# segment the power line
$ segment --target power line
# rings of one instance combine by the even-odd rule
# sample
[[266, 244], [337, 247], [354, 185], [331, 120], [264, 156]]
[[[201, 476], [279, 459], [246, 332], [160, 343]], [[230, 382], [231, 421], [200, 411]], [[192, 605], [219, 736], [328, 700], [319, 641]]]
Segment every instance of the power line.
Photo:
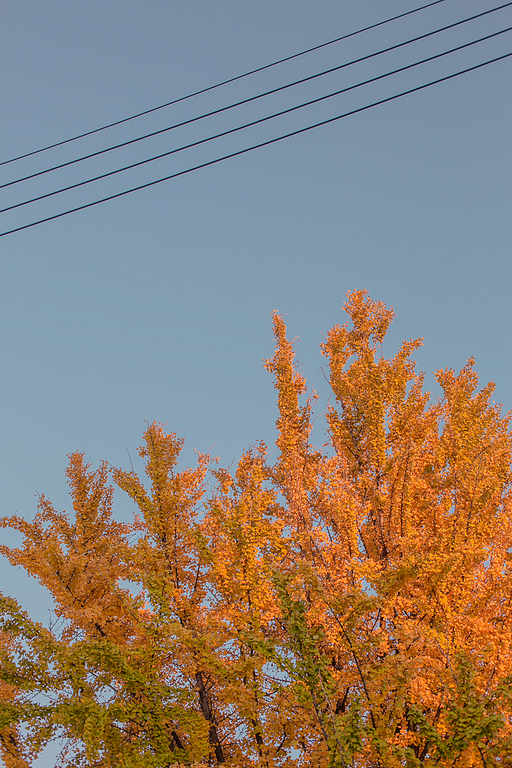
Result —
[[413, 63], [388, 72], [298, 105], [205, 138], [160, 154], [73, 184], [12, 205], [0, 210], [1, 214], [50, 197], [88, 184], [146, 164], [231, 134], [262, 123], [274, 118], [293, 112], [297, 110], [342, 94], [393, 75], [432, 61], [511, 31], [512, 27], [507, 28]]
[[488, 10], [415, 37], [337, 66], [237, 102], [167, 127], [106, 148], [28, 175], [0, 185], [0, 189], [8, 187], [75, 164], [112, 151], [173, 130], [248, 103], [320, 77], [356, 64], [416, 42], [490, 14], [512, 5], [512, 0], [508, 2]]
[[119, 125], [205, 93], [294, 59], [376, 28], [439, 4], [446, 0], [437, 0], [414, 9], [373, 24], [344, 35], [294, 54], [228, 79], [181, 97], [106, 125], [97, 128], [72, 137], [4, 161], [0, 161], [0, 166], [55, 148], [88, 136]]
[[217, 164], [225, 160], [245, 154], [252, 151], [331, 123], [344, 118], [367, 110], [379, 105], [393, 101], [404, 96], [424, 89], [467, 73], [512, 56], [511, 52], [486, 61], [424, 84], [339, 115], [274, 138], [203, 163], [155, 180], [106, 197], [21, 226], [1, 233], [0, 237], [15, 233], [38, 225], [103, 203], [190, 173], [197, 170]]

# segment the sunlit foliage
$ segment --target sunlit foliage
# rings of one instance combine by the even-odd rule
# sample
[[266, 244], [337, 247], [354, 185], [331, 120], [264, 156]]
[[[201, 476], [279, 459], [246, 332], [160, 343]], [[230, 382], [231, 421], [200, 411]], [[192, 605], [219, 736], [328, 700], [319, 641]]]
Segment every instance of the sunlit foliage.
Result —
[[[325, 443], [319, 450], [312, 445], [312, 410], [315, 400], [298, 368], [282, 317], [274, 315], [275, 356], [265, 364], [275, 378], [279, 411], [277, 457], [271, 462], [262, 443], [243, 453], [234, 471], [222, 469], [209, 456], [199, 454], [196, 469], [178, 470], [182, 440], [155, 423], [147, 428], [141, 453], [147, 476], [103, 464], [94, 472], [79, 452], [71, 455], [67, 470], [73, 513], [58, 512], [43, 495], [33, 522], [11, 516], [0, 523], [21, 532], [21, 547], [0, 549], [13, 565], [21, 566], [51, 592], [59, 622], [47, 629], [31, 620], [10, 596], [0, 599], [0, 753], [6, 768], [28, 768], [45, 743], [59, 736], [64, 746], [59, 763], [70, 768], [166, 768], [173, 766], [228, 766], [232, 768], [390, 768], [512, 766], [511, 438], [508, 420], [492, 400], [493, 385], [479, 389], [472, 359], [457, 376], [451, 369], [436, 372], [443, 397], [431, 399], [411, 358], [422, 340], [405, 342], [393, 358], [386, 359], [381, 348], [394, 312], [356, 290], [344, 304], [349, 322], [331, 329], [323, 345], [332, 393], [326, 416]], [[111, 482], [132, 500], [138, 512], [130, 526], [113, 519]]]

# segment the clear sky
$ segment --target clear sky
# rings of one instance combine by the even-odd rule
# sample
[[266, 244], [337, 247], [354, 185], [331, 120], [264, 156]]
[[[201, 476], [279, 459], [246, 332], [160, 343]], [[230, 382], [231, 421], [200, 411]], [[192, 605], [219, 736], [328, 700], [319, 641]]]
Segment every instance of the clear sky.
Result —
[[[146, 421], [159, 420], [186, 439], [185, 459], [211, 448], [224, 466], [255, 440], [273, 441], [276, 412], [272, 381], [261, 360], [272, 355], [271, 311], [286, 313], [291, 336], [300, 336], [296, 351], [311, 385], [327, 393], [318, 344], [331, 325], [344, 319], [340, 310], [347, 290], [362, 287], [397, 310], [387, 351], [406, 338], [425, 336], [417, 365], [428, 373], [447, 365], [459, 369], [474, 354], [482, 381], [496, 380], [496, 399], [512, 409], [511, 310], [511, 58], [439, 85], [291, 139], [131, 195], [0, 239], [1, 461], [2, 515], [34, 516], [37, 492], [47, 494], [59, 508], [68, 508], [64, 470], [69, 452], [82, 449], [95, 467], [100, 459], [127, 466], [139, 445]], [[421, 0], [260, 0], [253, 2], [234, 0], [3, 0], [0, 29], [1, 159], [6, 159], [143, 110], [422, 4]], [[162, 127], [346, 61], [498, 5], [487, 0], [447, 0], [436, 7], [109, 131], [0, 169], [0, 183]], [[439, 35], [237, 110], [0, 192], [1, 207], [175, 147], [343, 87], [512, 25], [511, 7]], [[456, 54], [238, 134], [0, 217], [1, 231], [165, 175], [354, 108], [512, 50], [510, 33]], [[2, 562], [2, 590], [19, 598], [39, 620], [46, 622], [49, 603], [39, 588]], [[125, 502], [118, 498], [119, 516], [129, 514]]]

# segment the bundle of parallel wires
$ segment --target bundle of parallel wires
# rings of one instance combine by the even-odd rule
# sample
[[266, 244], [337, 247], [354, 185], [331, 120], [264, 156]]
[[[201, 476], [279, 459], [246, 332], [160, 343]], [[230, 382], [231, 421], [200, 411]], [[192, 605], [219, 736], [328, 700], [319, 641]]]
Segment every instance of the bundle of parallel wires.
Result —
[[[511, 1], [427, 30], [416, 36], [352, 57], [344, 55], [349, 39], [359, 37], [363, 47], [365, 34], [376, 29], [377, 34], [407, 17], [429, 11], [429, 19], [437, 6], [449, 4], [450, 0], [436, 0], [392, 17], [384, 19], [295, 53], [129, 116], [1, 161], [4, 179], [0, 179], [0, 190], [5, 190], [1, 208], [0, 238], [107, 202], [241, 156], [356, 115], [508, 59], [512, 51], [481, 57], [482, 45], [488, 51], [495, 41], [508, 41], [507, 34], [512, 31]], [[336, 64], [263, 90], [248, 89], [270, 70], [281, 71], [300, 64], [303, 73], [309, 56], [327, 47], [335, 57]], [[167, 117], [168, 125], [108, 144], [109, 132], [132, 130], [144, 119], [157, 113]], [[155, 176], [133, 185], [126, 182], [132, 171], [146, 167]], [[450, 71], [434, 78], [424, 75], [431, 63], [446, 61]], [[177, 110], [200, 103], [201, 99], [211, 105], [209, 109], [195, 107], [195, 114], [176, 117]], [[107, 139], [107, 145], [90, 151], [79, 152], [80, 143]], [[132, 155], [157, 140], [162, 151], [141, 157]], [[231, 102], [222, 93], [235, 86], [242, 96]], [[468, 57], [462, 58], [467, 51], [474, 53], [476, 61], [468, 66]], [[302, 101], [295, 95], [307, 89], [309, 97]], [[446, 44], [447, 36], [455, 34], [457, 44]], [[417, 56], [427, 46], [436, 48], [427, 55]], [[33, 215], [37, 205], [43, 206], [44, 215]], [[24, 167], [25, 171], [7, 179], [18, 167]], [[75, 154], [68, 159], [61, 159], [70, 148]], [[365, 74], [347, 81], [353, 71]], [[354, 101], [350, 94], [361, 94], [361, 101]], [[381, 84], [389, 90], [383, 92], [375, 89]], [[130, 160], [121, 164], [118, 158], [125, 156]], [[395, 56], [395, 65], [385, 65]], [[41, 190], [39, 180], [48, 187]], [[83, 193], [87, 198], [71, 197]], [[112, 186], [118, 179], [121, 187]]]

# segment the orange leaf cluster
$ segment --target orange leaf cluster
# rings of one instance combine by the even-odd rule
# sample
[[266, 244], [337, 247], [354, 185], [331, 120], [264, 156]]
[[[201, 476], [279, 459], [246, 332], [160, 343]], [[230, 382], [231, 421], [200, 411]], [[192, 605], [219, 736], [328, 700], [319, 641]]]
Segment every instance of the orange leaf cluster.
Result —
[[302, 404], [307, 384], [297, 368], [283, 318], [274, 315], [275, 355], [265, 366], [274, 375], [279, 407], [277, 459], [270, 464], [264, 444], [243, 453], [233, 474], [200, 453], [196, 469], [177, 469], [182, 441], [156, 423], [148, 427], [140, 453], [147, 477], [115, 468], [111, 477], [138, 509], [132, 526], [114, 522], [107, 464], [92, 472], [81, 454], [72, 454], [68, 470], [74, 514], [58, 513], [44, 496], [32, 523], [15, 516], [1, 522], [24, 535], [20, 548], [0, 547], [2, 553], [45, 585], [53, 596], [63, 629], [50, 631], [35, 624], [7, 597], [2, 604], [0, 686], [0, 749], [7, 768], [24, 768], [44, 741], [60, 734], [69, 746], [61, 765], [115, 768], [223, 765], [233, 768], [375, 768], [512, 766], [512, 593], [511, 438], [508, 419], [492, 401], [493, 384], [480, 390], [472, 359], [458, 375], [449, 369], [436, 373], [443, 397], [433, 402], [411, 357], [422, 340], [405, 342], [393, 358], [385, 359], [381, 347], [394, 313], [362, 291], [354, 291], [344, 305], [350, 322], [331, 329], [321, 350], [329, 365], [332, 400], [326, 415], [326, 442], [320, 451], [311, 445], [313, 395]]

